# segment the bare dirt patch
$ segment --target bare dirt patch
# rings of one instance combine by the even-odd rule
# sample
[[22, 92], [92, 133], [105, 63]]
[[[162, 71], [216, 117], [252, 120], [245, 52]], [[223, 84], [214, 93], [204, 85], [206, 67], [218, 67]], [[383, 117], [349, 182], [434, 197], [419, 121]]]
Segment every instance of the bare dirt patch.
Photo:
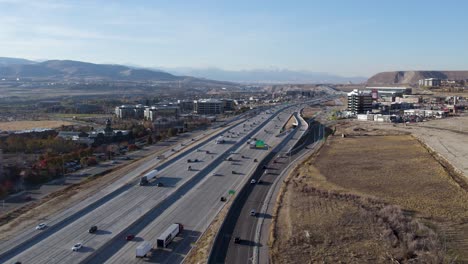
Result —
[[[314, 262], [337, 263], [410, 263], [438, 263], [453, 260], [464, 262], [468, 261], [468, 195], [466, 190], [453, 180], [452, 175], [444, 169], [419, 142], [411, 136], [398, 132], [386, 137], [384, 132], [376, 130], [355, 131], [355, 127], [345, 127], [352, 136], [344, 138], [335, 136], [330, 139], [319, 153], [298, 167], [287, 183], [272, 232], [271, 255], [272, 263], [307, 263]], [[381, 136], [362, 136], [372, 134]]]
[[44, 120], [46, 121], [20, 121], [4, 122], [0, 122], [0, 130], [7, 131], [28, 130], [40, 128], [44, 129], [55, 128], [59, 127], [63, 125], [72, 125], [72, 123], [64, 121]]

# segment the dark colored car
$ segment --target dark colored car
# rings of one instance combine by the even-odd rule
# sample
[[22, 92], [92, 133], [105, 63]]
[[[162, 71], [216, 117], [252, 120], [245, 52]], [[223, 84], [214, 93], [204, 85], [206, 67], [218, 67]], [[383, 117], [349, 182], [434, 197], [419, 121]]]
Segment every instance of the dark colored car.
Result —
[[225, 202], [226, 200], [226, 198], [224, 196], [220, 198], [220, 201]]
[[135, 235], [131, 234], [129, 235], [127, 235], [125, 239], [128, 241], [130, 241], [134, 239], [135, 237]]
[[31, 201], [32, 199], [33, 198], [29, 195], [27, 196], [25, 196], [24, 199], [26, 201]]
[[258, 162], [258, 160], [256, 159], [254, 159], [254, 162]]
[[91, 233], [95, 233], [98, 229], [98, 227], [97, 226], [93, 226], [88, 230], [90, 234]]
[[234, 239], [234, 243], [239, 244], [241, 241], [240, 237], [235, 237]]
[[163, 183], [159, 182], [155, 185], [158, 187], [162, 187], [165, 185]]

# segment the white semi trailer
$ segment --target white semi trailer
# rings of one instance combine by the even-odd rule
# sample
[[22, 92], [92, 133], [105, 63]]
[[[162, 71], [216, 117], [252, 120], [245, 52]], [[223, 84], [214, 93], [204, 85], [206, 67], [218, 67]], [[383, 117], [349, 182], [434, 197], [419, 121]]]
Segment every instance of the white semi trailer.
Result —
[[150, 171], [140, 178], [140, 184], [141, 186], [146, 185], [159, 174], [159, 171], [155, 169]]
[[173, 224], [160, 235], [156, 242], [158, 248], [166, 248], [169, 243], [179, 234], [181, 233], [183, 229], [183, 225], [179, 223], [174, 223], [176, 224]]
[[147, 241], [143, 241], [138, 247], [137, 245], [136, 252], [136, 257], [139, 258], [143, 258], [148, 256], [146, 255], [150, 252], [152, 248], [152, 244], [151, 243]]

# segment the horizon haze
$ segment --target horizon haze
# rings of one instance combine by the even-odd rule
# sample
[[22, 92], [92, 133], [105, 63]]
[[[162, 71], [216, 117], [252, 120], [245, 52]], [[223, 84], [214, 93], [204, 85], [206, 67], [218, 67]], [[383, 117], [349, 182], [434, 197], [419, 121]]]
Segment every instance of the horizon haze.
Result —
[[[339, 1], [298, 1], [293, 4], [280, 1], [237, 1], [233, 3], [206, 1], [189, 2], [177, 1], [155, 3], [148, 1], [142, 1], [104, 4], [91, 1], [53, 1], [49, 0], [37, 2], [25, 1], [0, 0], [0, 56], [38, 60], [49, 59], [61, 59], [129, 65], [133, 64], [148, 68], [193, 68], [197, 69], [216, 68], [231, 71], [281, 69], [300, 72], [321, 72], [348, 77], [359, 76], [369, 76], [382, 71], [409, 70], [468, 70], [468, 54], [464, 51], [468, 37], [463, 34], [466, 24], [458, 18], [463, 17], [468, 3], [456, 1], [447, 1], [442, 4], [437, 1], [405, 1], [377, 2], [366, 0], [343, 3]], [[456, 36], [456, 40], [442, 36]], [[434, 37], [426, 38], [428, 32]]]

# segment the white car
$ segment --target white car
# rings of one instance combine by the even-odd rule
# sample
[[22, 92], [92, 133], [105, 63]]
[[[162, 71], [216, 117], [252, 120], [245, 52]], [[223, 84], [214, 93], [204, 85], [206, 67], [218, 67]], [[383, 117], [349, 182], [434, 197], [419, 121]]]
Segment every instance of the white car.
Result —
[[41, 230], [47, 227], [48, 226], [44, 223], [41, 223], [36, 226], [36, 230]]
[[250, 183], [253, 184], [257, 183], [256, 182], [255, 178], [254, 180], [253, 178]]
[[251, 217], [252, 216], [256, 216], [256, 212], [253, 208], [250, 212]]
[[82, 243], [76, 243], [72, 248], [71, 247], [72, 251], [77, 251], [83, 247]]

